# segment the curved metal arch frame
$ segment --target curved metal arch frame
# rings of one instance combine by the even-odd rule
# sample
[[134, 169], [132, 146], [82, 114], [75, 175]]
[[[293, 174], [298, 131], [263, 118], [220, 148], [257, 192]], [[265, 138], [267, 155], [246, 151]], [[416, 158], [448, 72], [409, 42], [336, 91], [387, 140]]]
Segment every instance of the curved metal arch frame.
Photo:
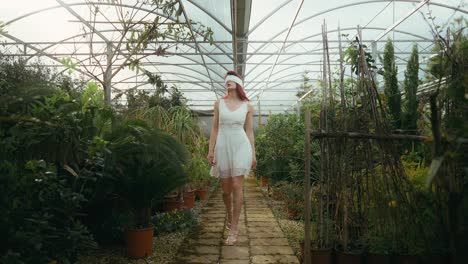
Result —
[[[157, 15], [168, 19], [174, 21], [173, 19], [148, 9], [140, 8], [133, 7], [129, 5], [119, 5], [107, 3], [99, 3], [91, 2], [90, 4], [108, 5], [113, 6], [121, 6], [129, 8], [132, 8], [150, 13], [153, 13]], [[24, 15], [17, 19], [10, 20], [9, 22], [5, 23], [5, 25], [15, 22], [18, 20], [25, 18], [32, 15], [58, 8], [64, 8], [60, 5], [52, 7], [46, 8], [33, 12]], [[68, 38], [58, 41], [54, 44], [48, 46], [41, 50], [45, 50], [47, 49], [64, 42], [72, 39], [76, 37], [83, 36], [90, 34], [95, 32], [91, 32], [87, 33], [84, 33], [72, 36]], [[227, 56], [231, 59], [233, 59], [225, 50], [218, 45], [214, 44], [221, 51]], [[67, 5], [72, 6], [88, 5], [88, 3], [76, 3]], [[224, 67], [224, 66], [214, 59], [208, 55], [212, 60], [217, 63], [227, 71], [228, 69]], [[112, 32], [116, 30], [99, 30], [99, 32]], [[183, 43], [181, 44], [186, 45], [192, 48], [194, 48], [187, 43]]]
[[[309, 39], [315, 37], [319, 36], [323, 33], [316, 33], [301, 39], [297, 41], [292, 42], [285, 47], [286, 48], [296, 44], [300, 44], [301, 42]], [[398, 30], [394, 30], [395, 32], [407, 35], [416, 37], [421, 39], [424, 40], [433, 41], [429, 39], [419, 35], [409, 32]], [[355, 30], [358, 28], [356, 27], [352, 27], [348, 28], [344, 28], [340, 29], [342, 31], [346, 31]], [[375, 27], [368, 27], [365, 29], [376, 30], [385, 30], [385, 28]], [[292, 56], [278, 63], [282, 63], [288, 60], [301, 55], [292, 55]], [[339, 31], [336, 29], [332, 29], [334, 30], [328, 30], [327, 33], [333, 33]], [[253, 70], [261, 64], [259, 64], [252, 69]], [[260, 63], [264, 62], [267, 58], [266, 59], [260, 62]], [[268, 45], [268, 43], [266, 44], [262, 44], [264, 45]], [[253, 56], [252, 54], [250, 57]]]
[[[166, 18], [172, 21], [174, 21], [173, 19], [157, 12], [144, 8], [123, 4], [108, 3], [102, 2], [91, 2], [89, 3], [70, 3], [66, 5], [71, 6], [79, 6], [92, 4], [96, 5], [115, 6], [119, 6], [142, 11], [155, 14], [162, 17]], [[62, 4], [56, 6], [50, 7], [31, 12], [9, 21], [4, 24], [7, 25], [20, 20], [24, 18], [44, 12], [49, 11], [54, 9], [63, 8]], [[57, 45], [65, 41], [73, 39], [76, 37], [88, 35], [84, 33], [83, 34], [79, 34], [59, 41], [40, 50], [44, 51], [48, 49]], [[220, 66], [227, 71], [228, 69], [222, 64], [221, 64], [215, 59], [207, 55], [208, 57]], [[220, 50], [227, 56], [231, 59], [233, 59], [225, 50], [218, 45], [214, 44]], [[116, 30], [99, 30], [99, 32], [112, 32]], [[183, 43], [183, 45], [186, 45], [192, 48], [194, 48], [187, 43]], [[88, 34], [95, 33], [93, 32], [89, 32]], [[212, 16], [211, 13], [207, 15]], [[228, 29], [227, 32], [231, 33]], [[197, 33], [199, 32], [193, 30]], [[222, 24], [219, 25], [223, 26]]]
[[[362, 4], [368, 4], [382, 2], [387, 2], [392, 0], [375, 0], [373, 1], [364, 1], [356, 3], [347, 4], [337, 8], [335, 8], [335, 10], [349, 6], [352, 6]], [[443, 4], [442, 3], [430, 2], [429, 5], [433, 5], [448, 8], [465, 13], [468, 13], [468, 11], [455, 7], [451, 5]], [[419, 1], [417, 0], [393, 0], [397, 2], [418, 3]], [[309, 19], [312, 17], [308, 17], [308, 18], [301, 20], [294, 24], [294, 25], [298, 25], [299, 23], [306, 22], [304, 21]], [[23, 17], [19, 17], [19, 18], [14, 19], [14, 21], [9, 21], [8, 24], [16, 21], [22, 18]], [[287, 58], [288, 59], [281, 61], [283, 62], [287, 60], [291, 59], [296, 56], [301, 56], [299, 55], [295, 55], [295, 56]], [[44, 9], [41, 10], [52, 9], [54, 9], [52, 8], [48, 8]], [[333, 10], [329, 10], [326, 12], [335, 11]], [[61, 8], [58, 6], [54, 8]], [[278, 35], [284, 32], [284, 31], [278, 34]], [[223, 65], [219, 65], [224, 68]], [[187, 1], [189, 1], [193, 4], [190, 0]], [[315, 15], [319, 15], [321, 14], [317, 14]], [[206, 13], [209, 15], [211, 14]], [[32, 48], [33, 46], [29, 47]], [[43, 55], [47, 56], [46, 54]], [[98, 3], [101, 4], [103, 3]], [[200, 62], [195, 62], [198, 63]]]
[[[144, 85], [150, 85], [147, 83], [140, 83], [136, 85], [129, 88], [127, 89], [134, 89], [140, 87]], [[209, 88], [204, 86], [199, 83], [195, 84], [193, 84], [200, 87], [208, 91], [205, 92], [211, 92], [213, 91], [209, 90]], [[144, 89], [147, 90], [152, 90], [150, 89]]]
[[[271, 81], [273, 82], [277, 82], [285, 78], [302, 74], [304, 74], [304, 71], [299, 71], [301, 72], [297, 72], [285, 75], [278, 78], [274, 80]], [[253, 94], [248, 95], [254, 97], [257, 95], [254, 93], [258, 92], [261, 92], [262, 89], [256, 89], [249, 91]], [[280, 85], [282, 85], [282, 82], [281, 84], [277, 84], [269, 87], [270, 88], [266, 90], [270, 90]], [[310, 81], [318, 80], [319, 79], [310, 78]], [[344, 74], [346, 75], [345, 76], [350, 77], [352, 76], [348, 74]], [[290, 80], [286, 80], [286, 81], [295, 80], [297, 79], [288, 79]]]
[[[422, 36], [409, 32], [399, 30], [395, 30], [395, 32], [419, 38], [423, 40], [431, 40]], [[287, 47], [289, 47], [296, 44], [308, 39], [322, 35], [320, 34], [322, 33], [317, 33], [306, 37], [300, 40], [290, 43]], [[294, 58], [303, 55], [292, 55], [278, 62], [278, 65]], [[266, 69], [261, 72], [255, 77], [252, 79], [255, 79], [270, 69], [271, 69], [272, 66], [267, 66]], [[250, 72], [251, 72], [258, 67], [265, 61], [270, 58], [267, 57], [258, 64], [251, 69]], [[347, 28], [339, 29], [342, 31], [348, 31], [355, 30], [358, 28], [356, 27], [349, 27], [351, 28]], [[385, 30], [385, 28], [375, 27], [368, 27], [365, 29], [374, 30]], [[334, 30], [328, 30], [327, 33], [333, 33], [339, 31], [336, 29], [332, 29]], [[258, 83], [251, 88], [253, 89], [260, 84]], [[288, 68], [290, 68], [297, 67], [298, 66], [294, 65], [293, 66]], [[278, 73], [275, 73], [271, 75], [273, 76]], [[337, 47], [331, 47], [333, 48], [331, 49], [335, 48]], [[316, 49], [319, 50], [321, 49]]]
[[[296, 79], [289, 79], [277, 84], [272, 85], [269, 90], [271, 90], [275, 88], [285, 84], [285, 82], [292, 81], [300, 81]], [[248, 91], [251, 92], [260, 92], [261, 90], [262, 89], [257, 89], [253, 91]], [[256, 96], [255, 94], [247, 97], [252, 98]], [[318, 81], [318, 79], [312, 79], [314, 78], [310, 79], [312, 81]]]
[[217, 17], [212, 14], [207, 10], [196, 3], [194, 1], [190, 0], [185, 0], [196, 7], [205, 13], [214, 20], [220, 25], [228, 32], [232, 35], [232, 29], [229, 29], [228, 26], [221, 22]]
[[[189, 77], [198, 80], [202, 82], [204, 82], [207, 80], [203, 80], [190, 75], [180, 73], [166, 72], [159, 72], [162, 74], [174, 75], [179, 76], [187, 76], [182, 78], [186, 80], [186, 81], [190, 81], [187, 77]], [[143, 74], [139, 74], [139, 75], [128, 77], [124, 79], [114, 82], [112, 82], [112, 86], [113, 85], [123, 84], [123, 82], [131, 79], [137, 77], [141, 77], [146, 76]], [[202, 83], [196, 83], [192, 84], [195, 85], [207, 90], [207, 91], [214, 92], [218, 93], [218, 89], [214, 91], [209, 89], [209, 88], [202, 85], [200, 84]], [[151, 85], [148, 83], [139, 83], [139, 84], [127, 89], [131, 89], [139, 87], [145, 85]]]
[[[40, 50], [44, 53], [45, 53], [45, 49], [46, 50], [62, 43], [66, 41], [68, 41], [78, 37], [85, 36], [92, 33], [93, 32], [86, 32], [88, 33], [83, 33], [69, 37], [65, 39], [63, 39]], [[210, 56], [207, 55], [207, 56], [220, 66], [227, 70], [227, 68], [221, 63], [215, 59], [214, 59]], [[177, 55], [198, 64], [203, 65], [199, 62], [182, 55]], [[221, 75], [217, 74], [215, 70], [210, 69], [211, 71], [215, 73], [221, 78], [223, 78]], [[103, 32], [111, 32], [114, 30], [103, 30], [105, 31], [100, 31]], [[185, 43], [182, 44], [191, 47], [189, 48], [193, 48], [193, 47]], [[30, 55], [32, 56], [27, 59], [29, 59], [35, 56], [36, 55]], [[71, 52], [70, 55], [73, 55]]]
[[[358, 5], [369, 4], [383, 2], [395, 1], [398, 2], [419, 3], [421, 1], [417, 0], [367, 0], [369, 1], [364, 1], [346, 4], [325, 10], [319, 12], [303, 19], [297, 22], [293, 25], [293, 27], [303, 23], [318, 16], [331, 12], [336, 11], [341, 9]], [[430, 4], [443, 7], [462, 12], [468, 14], [468, 11], [448, 5], [435, 2], [430, 2]], [[280, 35], [288, 30], [288, 28], [279, 31], [279, 32], [271, 38], [268, 40], [270, 41], [274, 39]], [[260, 49], [267, 44], [264, 44], [254, 51], [256, 52]], [[252, 56], [253, 55], [251, 55], [247, 60]]]
[[[165, 74], [174, 75], [178, 76], [178, 75], [186, 77], [192, 78], [201, 82], [205, 82], [206, 80], [201, 79], [191, 75], [183, 73], [178, 73], [161, 71], [158, 73]], [[122, 83], [126, 81], [130, 80], [133, 78], [141, 77], [145, 77], [147, 75], [143, 74], [138, 74], [133, 76], [124, 78], [114, 82], [111, 83], [116, 84]], [[190, 79], [186, 78], [184, 79], [187, 81], [191, 81]]]

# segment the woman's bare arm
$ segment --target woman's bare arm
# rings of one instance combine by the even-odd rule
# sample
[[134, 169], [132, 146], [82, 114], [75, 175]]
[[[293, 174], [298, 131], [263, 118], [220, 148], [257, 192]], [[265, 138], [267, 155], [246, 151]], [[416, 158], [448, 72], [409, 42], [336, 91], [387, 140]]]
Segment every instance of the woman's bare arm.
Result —
[[208, 155], [207, 158], [210, 163], [210, 164], [214, 165], [214, 146], [215, 146], [219, 128], [219, 100], [217, 100], [214, 105], [214, 109], [213, 124], [212, 129], [210, 134], [209, 149]]
[[252, 152], [253, 158], [252, 167], [255, 168], [256, 164], [256, 155], [254, 138], [253, 125], [253, 117], [254, 109], [252, 105], [250, 104], [248, 104], [248, 111], [246, 119], [244, 126], [247, 136], [251, 144], [252, 148]]

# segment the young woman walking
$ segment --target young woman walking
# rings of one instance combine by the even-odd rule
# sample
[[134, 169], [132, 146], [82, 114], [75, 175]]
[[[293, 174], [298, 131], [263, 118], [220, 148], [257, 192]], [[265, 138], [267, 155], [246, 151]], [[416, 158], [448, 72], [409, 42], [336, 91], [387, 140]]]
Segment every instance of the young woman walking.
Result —
[[220, 178], [223, 194], [223, 199], [226, 207], [227, 215], [227, 222], [226, 227], [229, 231], [228, 237], [225, 241], [225, 245], [235, 245], [239, 231], [239, 220], [241, 209], [243, 202], [243, 185], [244, 177], [248, 176], [251, 169], [256, 167], [256, 161], [253, 128], [253, 108], [243, 89], [243, 81], [240, 75], [234, 71], [228, 71], [225, 77], [225, 84], [227, 91], [226, 96], [216, 101], [214, 105], [214, 114], [213, 125], [210, 137], [209, 148], [209, 152], [207, 158], [212, 167], [211, 171], [211, 175]]

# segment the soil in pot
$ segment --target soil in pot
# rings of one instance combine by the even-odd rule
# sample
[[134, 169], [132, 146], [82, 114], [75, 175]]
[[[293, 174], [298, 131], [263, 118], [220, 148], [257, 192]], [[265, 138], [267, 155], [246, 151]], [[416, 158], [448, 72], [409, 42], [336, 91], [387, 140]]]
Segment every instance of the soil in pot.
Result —
[[369, 253], [367, 256], [367, 264], [390, 264], [391, 262], [391, 257], [390, 255], [378, 254]]
[[[326, 249], [313, 249], [309, 250], [311, 251], [310, 255], [311, 261], [312, 264], [332, 264], [333, 262], [333, 251], [330, 247]], [[304, 260], [304, 244], [305, 243], [301, 242], [301, 252], [302, 260]]]
[[417, 256], [411, 255], [400, 255], [396, 257], [394, 263], [397, 264], [419, 264], [419, 260]]
[[450, 255], [444, 255], [446, 256], [440, 255], [436, 255], [434, 256], [429, 256], [427, 261], [423, 261], [422, 263], [435, 264], [447, 264], [451, 263], [451, 259]]
[[190, 209], [194, 207], [195, 199], [195, 192], [193, 189], [192, 191], [184, 192], [184, 196], [183, 198], [185, 207]]
[[287, 206], [284, 207], [286, 212], [287, 212], [288, 218], [292, 220], [297, 219], [299, 217], [299, 213], [298, 210], [291, 208]]
[[354, 253], [338, 251], [336, 254], [336, 264], [361, 264], [362, 260], [362, 255], [358, 253]]
[[173, 195], [175, 196], [166, 196], [164, 199], [163, 204], [163, 208], [165, 212], [169, 212], [175, 210], [181, 210], [184, 203], [185, 202], [181, 201], [177, 195]]
[[268, 182], [268, 178], [264, 176], [261, 176], [261, 186], [263, 187], [267, 186]]
[[153, 238], [154, 228], [152, 227], [142, 229], [130, 229], [125, 232], [126, 237], [127, 251], [127, 255], [132, 258], [140, 258], [152, 255], [153, 242]]

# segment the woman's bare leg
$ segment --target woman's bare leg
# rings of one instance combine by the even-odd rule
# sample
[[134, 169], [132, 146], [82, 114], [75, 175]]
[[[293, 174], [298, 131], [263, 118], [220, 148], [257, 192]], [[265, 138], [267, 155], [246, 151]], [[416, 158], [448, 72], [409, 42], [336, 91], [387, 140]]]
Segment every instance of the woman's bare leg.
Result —
[[233, 204], [233, 216], [232, 220], [231, 229], [234, 233], [238, 233], [238, 229], [239, 219], [243, 202], [243, 186], [244, 176], [234, 176], [236, 177], [232, 177], [232, 182]]
[[223, 200], [226, 208], [227, 214], [227, 224], [231, 224], [232, 223], [233, 215], [233, 202], [232, 195], [233, 191], [232, 184], [232, 178], [228, 177], [230, 178], [221, 178], [221, 184], [223, 192]]

